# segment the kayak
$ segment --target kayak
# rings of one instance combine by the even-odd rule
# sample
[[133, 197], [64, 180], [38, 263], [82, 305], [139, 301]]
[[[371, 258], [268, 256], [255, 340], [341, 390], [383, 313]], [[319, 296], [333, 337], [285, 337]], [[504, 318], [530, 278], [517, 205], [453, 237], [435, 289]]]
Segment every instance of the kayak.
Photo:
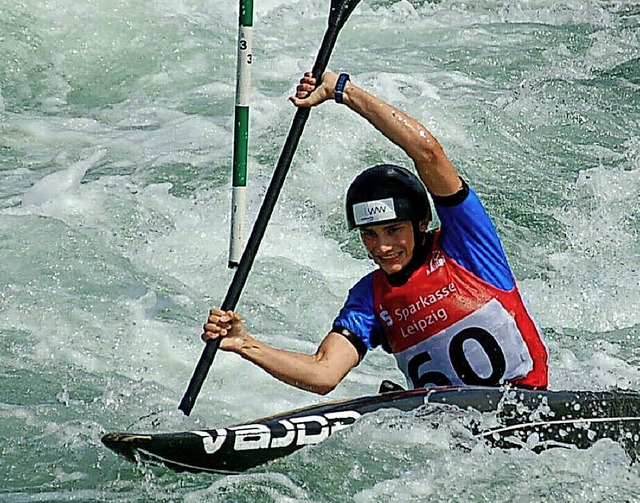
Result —
[[303, 447], [320, 443], [337, 432], [352, 425], [364, 415], [383, 409], [411, 411], [416, 409], [492, 413], [496, 416], [490, 421], [471, 422], [470, 428], [476, 437], [497, 448], [531, 448], [537, 452], [554, 447], [587, 448], [599, 440], [607, 438], [620, 443], [634, 460], [639, 450], [640, 440], [640, 393], [628, 391], [544, 391], [513, 388], [465, 387], [446, 387], [442, 388], [391, 391], [347, 400], [332, 401], [228, 427], [171, 433], [108, 433], [101, 438], [104, 445], [132, 462], [145, 462], [162, 465], [174, 471], [237, 474], [291, 454]]

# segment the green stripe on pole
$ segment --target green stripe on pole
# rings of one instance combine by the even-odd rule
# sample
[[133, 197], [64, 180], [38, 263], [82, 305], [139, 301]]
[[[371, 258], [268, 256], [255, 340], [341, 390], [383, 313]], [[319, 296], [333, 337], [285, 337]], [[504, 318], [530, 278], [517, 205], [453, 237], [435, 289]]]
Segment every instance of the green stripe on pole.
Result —
[[252, 0], [240, 0], [240, 26], [253, 26], [253, 5]]
[[234, 187], [245, 187], [247, 180], [248, 137], [249, 119], [249, 106], [236, 106], [235, 113], [235, 126], [234, 145], [233, 168], [233, 179], [232, 183]]

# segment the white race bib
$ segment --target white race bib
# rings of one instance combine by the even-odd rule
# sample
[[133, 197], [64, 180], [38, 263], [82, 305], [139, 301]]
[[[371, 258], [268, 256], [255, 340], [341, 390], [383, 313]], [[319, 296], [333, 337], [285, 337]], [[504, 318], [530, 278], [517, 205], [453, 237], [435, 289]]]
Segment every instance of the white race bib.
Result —
[[522, 378], [533, 369], [533, 360], [513, 318], [497, 300], [493, 299], [484, 306], [453, 325], [425, 340], [395, 355], [399, 367], [406, 377], [409, 387], [413, 388], [429, 386], [458, 385], [495, 385], [507, 380]]

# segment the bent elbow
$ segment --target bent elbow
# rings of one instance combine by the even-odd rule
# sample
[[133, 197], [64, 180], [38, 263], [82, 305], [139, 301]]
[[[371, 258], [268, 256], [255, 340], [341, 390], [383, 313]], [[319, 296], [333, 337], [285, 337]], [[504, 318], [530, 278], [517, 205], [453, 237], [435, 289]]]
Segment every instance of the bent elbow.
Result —
[[333, 391], [338, 385], [342, 379], [332, 379], [319, 383], [317, 383], [314, 387], [312, 391], [320, 395], [326, 395]]
[[446, 159], [446, 155], [441, 145], [434, 139], [432, 141], [425, 143], [421, 143], [420, 146], [412, 156], [413, 160], [418, 164], [432, 165], [440, 162], [441, 160]]
[[328, 394], [335, 389], [337, 385], [329, 385], [325, 386], [322, 386], [314, 390], [317, 394], [324, 396]]

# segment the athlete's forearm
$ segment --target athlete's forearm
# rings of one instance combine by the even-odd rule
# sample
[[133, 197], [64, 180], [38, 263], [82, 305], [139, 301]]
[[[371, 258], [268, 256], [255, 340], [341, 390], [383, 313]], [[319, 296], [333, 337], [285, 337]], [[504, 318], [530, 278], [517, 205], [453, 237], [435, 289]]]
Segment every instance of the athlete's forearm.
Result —
[[430, 133], [426, 127], [410, 116], [350, 82], [344, 87], [343, 102], [350, 108], [366, 119], [377, 129], [390, 140], [404, 150], [413, 161], [420, 176], [429, 190], [436, 195], [448, 195], [457, 191], [460, 187], [460, 181], [454, 168], [437, 139]]
[[245, 339], [240, 348], [235, 352], [245, 359], [257, 365], [276, 378], [290, 385], [319, 394], [325, 394], [333, 390], [342, 379], [349, 369], [335, 368], [321, 359], [321, 353], [311, 355], [274, 348], [259, 341], [250, 336]]

